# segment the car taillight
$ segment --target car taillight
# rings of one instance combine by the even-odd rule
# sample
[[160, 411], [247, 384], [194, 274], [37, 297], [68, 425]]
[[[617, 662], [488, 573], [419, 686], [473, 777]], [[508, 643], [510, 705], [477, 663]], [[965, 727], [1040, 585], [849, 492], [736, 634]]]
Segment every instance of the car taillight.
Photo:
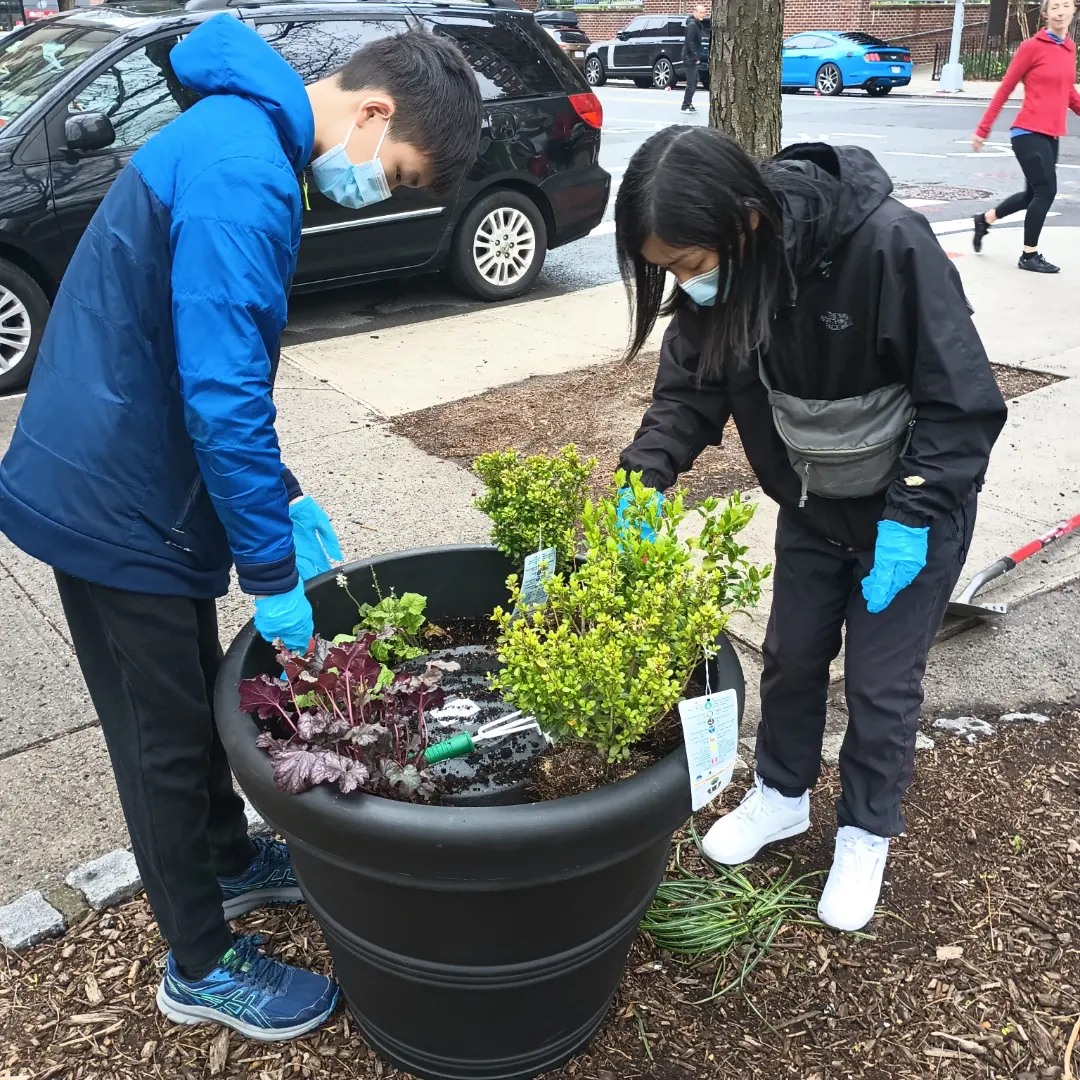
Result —
[[568, 99], [577, 114], [587, 125], [601, 130], [603, 121], [603, 107], [597, 96], [593, 93], [571, 94]]
[[911, 61], [911, 57], [910, 53], [903, 53], [899, 58], [901, 62], [910, 63]]
[[865, 60], [868, 62], [880, 62], [881, 58], [879, 54], [873, 52], [865, 54]]

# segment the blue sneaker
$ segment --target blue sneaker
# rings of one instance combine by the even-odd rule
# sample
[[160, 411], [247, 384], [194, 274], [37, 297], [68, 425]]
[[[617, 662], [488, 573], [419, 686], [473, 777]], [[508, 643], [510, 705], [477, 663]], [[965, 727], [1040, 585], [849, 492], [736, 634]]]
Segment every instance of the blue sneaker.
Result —
[[283, 1041], [306, 1034], [321, 1025], [335, 1010], [339, 989], [330, 978], [287, 965], [264, 954], [259, 950], [265, 939], [260, 934], [238, 938], [213, 970], [200, 981], [188, 981], [178, 971], [171, 951], [167, 958], [165, 974], [157, 994], [157, 1006], [172, 1021], [183, 1024], [216, 1023], [230, 1027], [246, 1037], [263, 1042]]
[[235, 919], [264, 905], [302, 902], [303, 897], [297, 883], [287, 847], [283, 842], [255, 836], [253, 841], [257, 849], [256, 857], [244, 873], [235, 877], [219, 878], [223, 899], [223, 912], [227, 920]]

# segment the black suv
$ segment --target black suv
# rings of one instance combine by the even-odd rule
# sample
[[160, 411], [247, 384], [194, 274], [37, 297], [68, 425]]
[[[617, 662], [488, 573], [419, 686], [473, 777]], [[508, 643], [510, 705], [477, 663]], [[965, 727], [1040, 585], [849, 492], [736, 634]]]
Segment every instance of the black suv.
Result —
[[[592, 44], [587, 51], [584, 74], [592, 86], [603, 86], [608, 78], [631, 78], [639, 87], [672, 88], [685, 74], [682, 56], [687, 15], [645, 15], [637, 17], [616, 35], [616, 39]], [[708, 86], [708, 56], [710, 19], [703, 24], [703, 39], [698, 80], [704, 88]]]
[[298, 289], [314, 289], [392, 276], [413, 276], [447, 268], [458, 287], [483, 300], [511, 299], [532, 287], [549, 249], [585, 236], [602, 220], [611, 178], [598, 164], [602, 108], [573, 64], [527, 12], [493, 3], [374, 0], [278, 0], [237, 4], [234, 0], [129, 0], [70, 12], [21, 29], [0, 40], [0, 390], [13, 390], [26, 383], [57, 286], [83, 231], [114, 178], [136, 149], [192, 102], [171, 71], [169, 51], [185, 34], [216, 11], [227, 10], [255, 27], [309, 83], [340, 67], [354, 50], [372, 39], [419, 25], [455, 39], [473, 66], [487, 106], [478, 162], [464, 183], [448, 198], [402, 187], [385, 203], [359, 212], [341, 208], [310, 187], [296, 281]]

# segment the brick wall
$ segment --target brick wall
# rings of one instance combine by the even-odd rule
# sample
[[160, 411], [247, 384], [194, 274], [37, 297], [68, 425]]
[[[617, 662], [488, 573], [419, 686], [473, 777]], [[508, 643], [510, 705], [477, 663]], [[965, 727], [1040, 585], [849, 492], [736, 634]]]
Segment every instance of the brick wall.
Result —
[[819, 29], [864, 29], [869, 20], [870, 0], [785, 0], [784, 29], [785, 36], [804, 30]]

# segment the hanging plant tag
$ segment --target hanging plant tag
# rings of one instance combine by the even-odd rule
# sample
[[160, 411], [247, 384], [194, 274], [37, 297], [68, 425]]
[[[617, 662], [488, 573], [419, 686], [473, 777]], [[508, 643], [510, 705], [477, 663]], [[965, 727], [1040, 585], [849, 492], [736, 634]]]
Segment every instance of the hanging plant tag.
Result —
[[738, 754], [738, 704], [736, 690], [729, 689], [722, 692], [680, 701], [678, 707], [683, 729], [688, 765], [693, 811], [697, 811], [713, 800], [731, 781]]
[[525, 608], [530, 609], [543, 605], [547, 600], [546, 582], [555, 572], [557, 554], [555, 547], [548, 547], [533, 553], [525, 559], [521, 589]]

